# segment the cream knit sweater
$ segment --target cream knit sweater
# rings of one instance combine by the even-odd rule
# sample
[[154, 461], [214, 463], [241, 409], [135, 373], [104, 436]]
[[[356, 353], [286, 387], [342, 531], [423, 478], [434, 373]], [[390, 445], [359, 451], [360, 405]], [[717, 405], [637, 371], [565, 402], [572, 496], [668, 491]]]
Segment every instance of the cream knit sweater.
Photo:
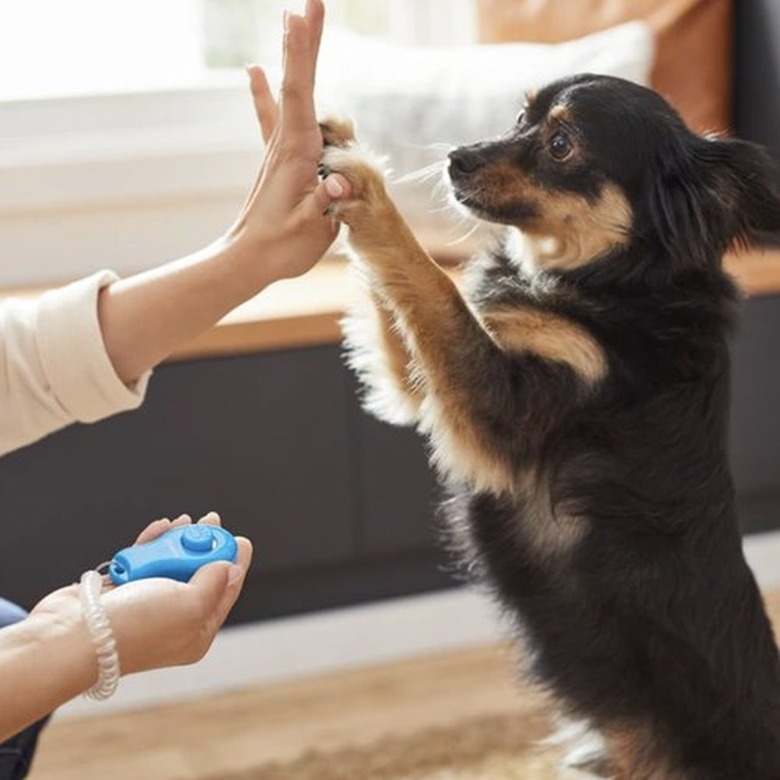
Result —
[[149, 375], [145, 375], [134, 387], [127, 387], [116, 375], [105, 348], [98, 320], [97, 301], [99, 290], [117, 278], [114, 274], [104, 271], [59, 289], [50, 291], [37, 300], [8, 300], [0, 306], [0, 455], [24, 446], [75, 421], [92, 422], [118, 412], [137, 408], [143, 400]]

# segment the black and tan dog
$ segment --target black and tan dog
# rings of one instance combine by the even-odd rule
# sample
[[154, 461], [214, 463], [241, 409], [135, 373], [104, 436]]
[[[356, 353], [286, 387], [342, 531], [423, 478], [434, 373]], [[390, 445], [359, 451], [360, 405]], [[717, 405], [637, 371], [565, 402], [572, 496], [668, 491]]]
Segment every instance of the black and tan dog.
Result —
[[587, 723], [603, 744], [600, 772], [624, 780], [777, 780], [780, 776], [780, 659], [756, 583], [743, 558], [727, 454], [729, 375], [727, 338], [736, 292], [721, 263], [725, 248], [760, 231], [780, 229], [780, 202], [771, 185], [764, 153], [748, 143], [695, 136], [658, 94], [619, 79], [583, 75], [554, 83], [533, 96], [506, 136], [454, 150], [448, 160], [453, 196], [476, 217], [508, 226], [504, 245], [471, 263], [464, 292], [424, 253], [386, 193], [382, 172], [355, 146], [348, 125], [324, 122], [325, 166], [351, 179], [355, 197], [336, 207], [365, 278], [369, 307], [349, 320], [345, 329], [352, 361], [366, 387], [365, 407], [390, 423], [414, 425], [428, 438], [432, 460], [452, 495], [444, 506], [466, 565], [487, 581], [515, 616], [531, 649], [534, 677], [554, 695], [567, 717]]

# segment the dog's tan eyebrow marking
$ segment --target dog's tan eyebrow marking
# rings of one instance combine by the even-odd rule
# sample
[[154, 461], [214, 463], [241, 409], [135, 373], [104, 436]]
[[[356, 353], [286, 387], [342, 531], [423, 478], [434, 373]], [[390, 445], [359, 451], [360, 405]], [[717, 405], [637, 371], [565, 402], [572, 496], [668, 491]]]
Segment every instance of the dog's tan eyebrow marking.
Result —
[[484, 327], [502, 350], [509, 352], [530, 353], [551, 361], [566, 364], [588, 385], [594, 385], [603, 379], [607, 372], [607, 359], [603, 348], [585, 328], [555, 313], [533, 308], [523, 308], [512, 310], [501, 310], [485, 313], [482, 317]]
[[563, 104], [554, 105], [549, 112], [549, 117], [554, 120], [562, 122], [570, 121], [571, 117], [570, 111], [568, 106]]

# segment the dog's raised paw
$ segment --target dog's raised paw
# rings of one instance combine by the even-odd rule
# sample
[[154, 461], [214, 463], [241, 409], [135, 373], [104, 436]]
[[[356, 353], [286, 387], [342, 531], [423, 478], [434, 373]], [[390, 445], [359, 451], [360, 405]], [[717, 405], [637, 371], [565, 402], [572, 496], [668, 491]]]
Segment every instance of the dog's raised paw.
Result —
[[[350, 119], [342, 117], [329, 117], [317, 123], [322, 137], [323, 147], [326, 152], [330, 149], [346, 149], [355, 144], [355, 138], [354, 125]], [[326, 178], [333, 171], [326, 161], [324, 155], [318, 169], [319, 175]]]
[[336, 172], [350, 181], [350, 198], [330, 204], [328, 213], [349, 224], [353, 224], [355, 218], [387, 200], [385, 185], [385, 172], [382, 160], [374, 156], [361, 147], [355, 140], [352, 123], [347, 120], [327, 120], [320, 123], [320, 129], [323, 135], [324, 151], [319, 170], [321, 176], [326, 177]]
[[319, 122], [319, 128], [322, 135], [323, 143], [324, 147], [336, 147], [345, 148], [355, 142], [355, 135], [354, 126], [351, 120], [341, 117], [329, 117]]

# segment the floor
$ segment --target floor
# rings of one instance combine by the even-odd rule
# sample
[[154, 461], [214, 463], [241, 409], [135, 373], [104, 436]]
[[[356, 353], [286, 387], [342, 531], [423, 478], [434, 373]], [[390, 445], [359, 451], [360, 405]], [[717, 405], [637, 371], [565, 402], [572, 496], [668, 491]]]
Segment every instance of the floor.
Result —
[[[44, 735], [32, 780], [102, 780], [109, 775], [114, 780], [214, 780], [226, 774], [257, 766], [262, 760], [289, 760], [307, 749], [333, 749], [348, 744], [365, 744], [382, 736], [411, 734], [422, 727], [449, 725], [468, 717], [526, 711], [540, 707], [540, 699], [524, 690], [520, 696], [512, 675], [512, 652], [507, 646], [489, 645], [396, 663], [344, 672], [198, 699], [193, 702], [107, 716], [89, 720], [66, 720], [53, 724]], [[774, 591], [767, 600], [777, 628], [780, 624], [780, 591]]]
[[511, 651], [492, 645], [377, 667], [351, 671], [196, 700], [191, 703], [131, 713], [118, 713], [99, 720], [71, 720], [53, 724], [43, 737], [33, 780], [113, 780], [209, 778], [255, 766], [263, 760], [294, 758], [306, 748], [324, 749], [369, 742], [388, 733], [401, 735], [429, 725], [448, 725], [469, 716], [515, 711], [520, 705], [512, 679]]

